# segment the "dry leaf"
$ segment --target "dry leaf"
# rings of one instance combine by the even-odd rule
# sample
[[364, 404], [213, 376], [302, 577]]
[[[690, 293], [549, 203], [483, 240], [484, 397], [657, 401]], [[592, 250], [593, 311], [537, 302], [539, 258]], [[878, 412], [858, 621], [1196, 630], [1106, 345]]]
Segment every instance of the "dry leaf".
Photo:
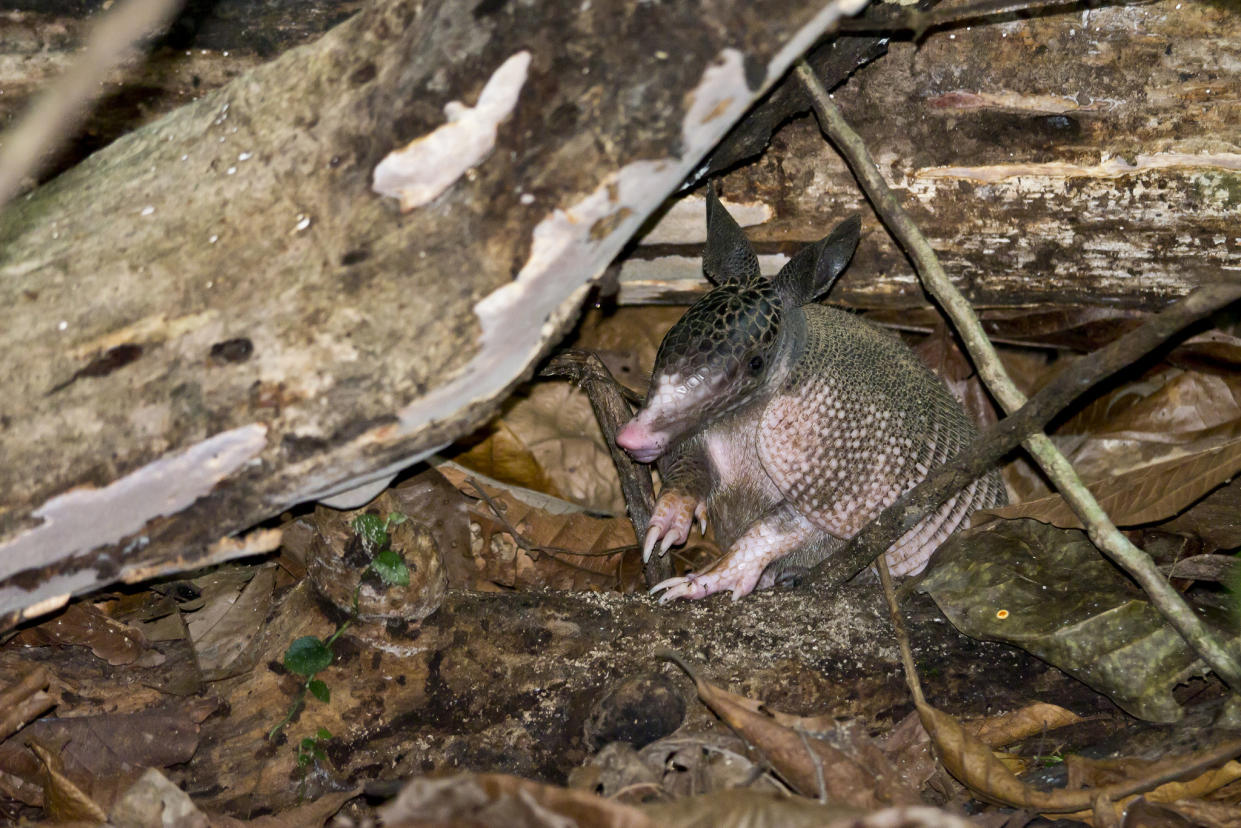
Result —
[[43, 809], [54, 822], [69, 822], [78, 821], [103, 824], [107, 818], [106, 812], [88, 795], [63, 773], [61, 759], [53, 752], [32, 740], [30, 748], [41, 764], [43, 771]]
[[[1212, 768], [1184, 782], [1178, 781], [1166, 783], [1146, 792], [1143, 796], [1148, 801], [1159, 803], [1170, 803], [1185, 799], [1198, 799], [1241, 778], [1241, 762], [1230, 761], [1218, 768]], [[1129, 803], [1137, 799], [1137, 794], [1111, 800], [1118, 820], [1122, 818]], [[1066, 817], [1094, 824], [1094, 812], [1086, 810], [1065, 814]]]
[[998, 747], [1014, 743], [1033, 736], [1082, 721], [1081, 717], [1071, 711], [1053, 704], [1038, 702], [1011, 712], [964, 725], [983, 743], [991, 747]]
[[[1114, 524], [1122, 527], [1153, 523], [1172, 517], [1241, 471], [1241, 439], [1233, 439], [1218, 445], [1183, 456], [1136, 468], [1124, 473], [1089, 482], [1087, 486]], [[974, 516], [975, 526], [994, 519], [1031, 518], [1063, 528], [1082, 528], [1081, 522], [1060, 494], [1045, 498], [977, 512]]]
[[108, 617], [99, 608], [88, 602], [74, 602], [49, 620], [19, 634], [18, 638], [25, 643], [35, 646], [42, 644], [73, 645], [89, 647], [94, 655], [114, 666], [137, 664], [144, 666], [156, 666], [164, 662], [164, 656], [151, 648], [145, 636], [137, 628]]
[[799, 792], [808, 797], [823, 797], [830, 803], [870, 810], [892, 804], [914, 804], [922, 802], [916, 793], [904, 787], [897, 772], [877, 749], [866, 757], [868, 767], [827, 742], [801, 730], [778, 723], [772, 716], [760, 711], [763, 702], [728, 692], [705, 681], [677, 657], [668, 656], [686, 671], [695, 684], [700, 699], [740, 736], [764, 755], [777, 773]]
[[628, 592], [642, 587], [641, 562], [631, 524], [623, 517], [594, 517], [573, 504], [528, 491], [503, 487], [499, 483], [474, 480], [468, 472], [447, 462], [439, 467], [442, 473], [465, 494], [476, 499], [470, 508], [471, 532], [478, 532], [472, 543], [473, 567], [477, 581], [498, 584], [511, 588], [548, 587], [559, 589], [618, 589]]
[[1019, 781], [987, 746], [970, 734], [953, 718], [924, 702], [915, 702], [923, 725], [931, 736], [941, 760], [948, 770], [980, 798], [988, 802], [1047, 813], [1071, 813], [1071, 818], [1092, 822], [1093, 806], [1097, 799], [1131, 801], [1137, 792], [1148, 791], [1147, 798], [1168, 801], [1188, 796], [1199, 796], [1241, 777], [1241, 763], [1229, 761], [1221, 767], [1203, 772], [1190, 783], [1165, 783], [1165, 780], [1225, 761], [1226, 757], [1241, 752], [1241, 740], [1233, 740], [1194, 756], [1162, 761], [1129, 779], [1099, 788], [1041, 791]]
[[151, 826], [169, 826], [173, 828], [209, 828], [210, 822], [195, 806], [189, 796], [154, 768], [147, 770], [119, 799], [113, 806], [110, 813], [109, 825], [115, 828], [147, 828]]
[[487, 437], [464, 453], [454, 456], [454, 461], [470, 470], [498, 481], [545, 493], [554, 496], [560, 495], [555, 485], [525, 442], [513, 430], [503, 417], [489, 423]]
[[239, 674], [253, 666], [253, 659], [245, 656], [253, 651], [252, 644], [262, 629], [272, 603], [275, 575], [273, 565], [231, 568], [217, 571], [197, 581], [207, 602], [202, 609], [188, 615], [186, 624], [203, 677], [208, 682]]

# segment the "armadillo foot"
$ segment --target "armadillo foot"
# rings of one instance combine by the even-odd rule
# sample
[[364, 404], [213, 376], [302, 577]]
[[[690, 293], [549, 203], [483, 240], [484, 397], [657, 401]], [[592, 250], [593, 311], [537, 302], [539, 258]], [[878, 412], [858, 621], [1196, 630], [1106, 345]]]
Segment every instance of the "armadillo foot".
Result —
[[695, 519], [699, 522], [701, 531], [705, 531], [706, 503], [687, 493], [673, 490], [663, 490], [659, 496], [644, 539], [643, 560], [648, 561], [657, 541], [660, 555], [664, 555], [671, 546], [683, 543], [687, 540]]
[[753, 591], [762, 572], [763, 567], [754, 568], [731, 561], [726, 557], [710, 570], [702, 573], [690, 573], [685, 576], [668, 579], [656, 585], [650, 591], [651, 595], [662, 591], [658, 601], [662, 605], [678, 598], [694, 600], [719, 592], [731, 591], [733, 601], [737, 600]]
[[811, 541], [818, 532], [803, 516], [792, 510], [772, 514], [767, 518], [752, 525], [734, 544], [727, 554], [705, 571], [663, 581], [651, 589], [652, 594], [663, 592], [659, 598], [661, 605], [677, 598], [698, 599], [717, 592], [730, 591], [734, 601], [752, 592], [769, 564]]

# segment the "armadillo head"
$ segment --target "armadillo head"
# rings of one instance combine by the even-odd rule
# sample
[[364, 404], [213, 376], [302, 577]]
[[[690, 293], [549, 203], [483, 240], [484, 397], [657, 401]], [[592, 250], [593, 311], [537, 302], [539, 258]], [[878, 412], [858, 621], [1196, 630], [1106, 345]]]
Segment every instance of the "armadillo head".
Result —
[[721, 205], [712, 188], [707, 193], [707, 246], [703, 256], [704, 273], [717, 287], [693, 305], [666, 334], [659, 349], [646, 402], [636, 415], [617, 433], [616, 442], [639, 462], [652, 462], [672, 446], [722, 416], [766, 394], [781, 378], [783, 356], [797, 347], [789, 338], [799, 328], [800, 306], [825, 292], [850, 259], [857, 244], [860, 224], [855, 217], [841, 224], [830, 236], [801, 251], [770, 281], [760, 274], [757, 257], [738, 225]]
[[722, 285], [704, 296], [667, 332], [660, 346], [646, 402], [636, 416], [617, 434], [617, 443], [639, 462], [651, 462], [692, 431], [743, 405], [764, 389], [776, 354], [782, 312], [780, 298], [771, 283], [765, 280], [746, 285]]

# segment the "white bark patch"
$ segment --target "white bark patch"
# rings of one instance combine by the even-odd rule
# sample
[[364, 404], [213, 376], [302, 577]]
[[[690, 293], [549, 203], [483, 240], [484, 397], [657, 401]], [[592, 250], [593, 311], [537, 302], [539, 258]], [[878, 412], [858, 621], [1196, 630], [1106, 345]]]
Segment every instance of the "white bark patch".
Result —
[[511, 56], [495, 71], [482, 90], [476, 106], [472, 108], [453, 100], [444, 106], [447, 123], [387, 155], [374, 169], [373, 188], [379, 194], [400, 199], [401, 211], [406, 212], [433, 201], [470, 169], [487, 157], [494, 149], [498, 124], [512, 113], [526, 79], [531, 56], [524, 50]]
[[[265, 449], [267, 428], [257, 423], [217, 434], [175, 455], [164, 456], [100, 489], [77, 488], [50, 499], [32, 514], [44, 521], [0, 546], [0, 582], [23, 570], [42, 568], [120, 540], [141, 530], [150, 520], [179, 512], [210, 492], [216, 485]], [[38, 597], [16, 587], [0, 591], [0, 615], [28, 605], [32, 599], [50, 596], [46, 583], [38, 586]], [[71, 588], [94, 585], [98, 576], [90, 567], [78, 578], [75, 573], [61, 581]]]
[[1133, 164], [1121, 157], [1113, 157], [1091, 166], [1063, 163], [1019, 163], [969, 167], [931, 167], [917, 171], [915, 178], [956, 178], [992, 183], [1014, 178], [1116, 178], [1135, 174], [1150, 170], [1167, 168], [1241, 170], [1241, 153], [1196, 154], [1168, 152], [1151, 154], [1139, 154]]
[[965, 90], [957, 90], [928, 98], [927, 103], [932, 109], [953, 111], [996, 110], [1011, 112], [1046, 114], [1103, 111], [1114, 108], [1115, 102], [1108, 99], [1091, 100], [1088, 104], [1081, 104], [1075, 97], [1044, 94], [1025, 94], [1010, 90], [1001, 90], [993, 92], [973, 92]]
[[[651, 230], [642, 237], [638, 244], [652, 245], [657, 244], [697, 244], [706, 242], [706, 202], [703, 196], [691, 195], [677, 201], [672, 205]], [[774, 210], [764, 202], [737, 202], [722, 200], [723, 205], [740, 226], [745, 227], [763, 224], [775, 216]]]

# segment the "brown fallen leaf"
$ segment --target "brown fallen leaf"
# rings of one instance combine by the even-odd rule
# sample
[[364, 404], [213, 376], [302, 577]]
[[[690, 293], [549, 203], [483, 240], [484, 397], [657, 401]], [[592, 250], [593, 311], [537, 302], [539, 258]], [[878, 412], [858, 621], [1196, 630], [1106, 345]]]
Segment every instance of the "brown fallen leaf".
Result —
[[513, 430], [504, 419], [495, 419], [488, 425], [485, 437], [467, 451], [453, 457], [453, 461], [472, 471], [501, 482], [541, 492], [553, 496], [559, 496], [558, 490], [529, 447]]
[[[1233, 760], [1220, 767], [1210, 769], [1184, 782], [1176, 781], [1168, 782], [1144, 793], [1141, 797], [1150, 802], [1161, 803], [1171, 803], [1187, 799], [1199, 799], [1241, 778], [1241, 763]], [[1139, 797], [1136, 795], [1109, 797], [1117, 819], [1122, 819], [1129, 804]], [[1067, 817], [1094, 824], [1096, 817], [1095, 811], [1080, 811], [1066, 814]]]
[[54, 822], [61, 823], [80, 821], [101, 824], [108, 820], [105, 810], [63, 773], [63, 768], [60, 758], [52, 751], [33, 740], [29, 747], [40, 763], [43, 775], [43, 810]]
[[774, 768], [797, 792], [809, 797], [823, 798], [826, 802], [870, 810], [892, 804], [920, 804], [921, 800], [915, 792], [904, 787], [897, 772], [876, 748], [867, 758], [869, 768], [844, 752], [805, 731], [779, 723], [770, 715], [759, 710], [764, 706], [759, 701], [725, 691], [703, 680], [677, 655], [663, 650], [657, 656], [672, 661], [682, 668], [695, 683], [700, 699], [743, 739], [762, 753]]
[[[1124, 473], [1088, 482], [1087, 486], [1114, 523], [1119, 526], [1131, 526], [1152, 523], [1172, 517], [1241, 471], [1241, 439], [1233, 439], [1194, 453], [1136, 468]], [[996, 519], [1031, 518], [1063, 528], [1083, 528], [1080, 520], [1060, 494], [975, 513], [974, 526]]]
[[473, 535], [471, 547], [474, 588], [490, 583], [509, 588], [548, 587], [558, 589], [617, 589], [628, 592], [642, 587], [641, 562], [631, 524], [624, 517], [596, 517], [571, 504], [529, 491], [507, 488], [494, 482], [475, 479], [465, 470], [447, 463], [438, 467], [444, 475], [465, 494], [474, 498], [469, 514]]
[[993, 748], [1011, 744], [1036, 735], [1082, 721], [1081, 717], [1071, 711], [1053, 704], [1038, 702], [1008, 713], [965, 724], [964, 727], [984, 744]]
[[29, 645], [52, 644], [64, 646], [84, 646], [90, 648], [93, 654], [114, 666], [137, 664], [144, 666], [155, 666], [164, 662], [164, 656], [151, 648], [146, 638], [137, 628], [108, 617], [99, 608], [88, 602], [80, 601], [69, 604], [64, 610], [48, 620], [19, 634], [17, 639]]
[[[1012, 774], [987, 746], [970, 734], [952, 717], [923, 702], [915, 702], [923, 725], [931, 736], [941, 760], [950, 773], [984, 801], [1043, 813], [1072, 814], [1072, 818], [1090, 821], [1094, 804], [1099, 797], [1116, 802], [1147, 790], [1149, 796], [1161, 786], [1171, 792], [1168, 782], [1192, 773], [1199, 773], [1218, 787], [1239, 777], [1241, 763], [1226, 760], [1241, 752], [1241, 739], [1231, 740], [1194, 756], [1161, 761], [1135, 777], [1103, 787], [1074, 790], [1059, 789], [1045, 792], [1025, 784]], [[1225, 762], [1223, 767], [1203, 771]]]
[[272, 603], [275, 578], [274, 567], [270, 565], [237, 567], [223, 567], [195, 581], [205, 601], [203, 608], [186, 615], [186, 625], [204, 681], [213, 681], [237, 675], [253, 666], [254, 641], [260, 632]]
[[380, 809], [380, 815], [386, 828], [429, 828], [433, 826], [458, 825], [476, 828], [546, 828], [550, 826], [580, 825], [601, 828], [655, 828], [656, 823], [636, 808], [607, 800], [585, 791], [551, 786], [502, 774], [466, 774], [438, 778], [420, 777], [408, 781], [396, 798]]
[[77, 716], [71, 718], [41, 719], [32, 723], [15, 736], [0, 744], [0, 771], [24, 781], [40, 781], [44, 770], [25, 747], [26, 742], [38, 743], [55, 754], [59, 763], [55, 771], [70, 780], [97, 802], [106, 806], [129, 787], [143, 768], [171, 766], [189, 761], [198, 747], [200, 723], [218, 707], [218, 699], [196, 699], [166, 703], [153, 709], [134, 714]]

